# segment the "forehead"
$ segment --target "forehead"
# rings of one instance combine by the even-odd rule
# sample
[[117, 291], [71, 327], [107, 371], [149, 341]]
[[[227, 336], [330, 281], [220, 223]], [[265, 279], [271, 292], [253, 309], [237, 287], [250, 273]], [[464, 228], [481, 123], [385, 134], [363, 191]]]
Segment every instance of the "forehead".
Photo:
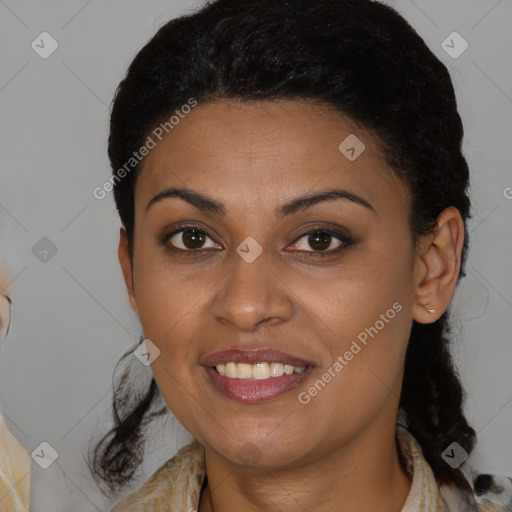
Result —
[[269, 207], [303, 193], [339, 186], [365, 197], [369, 202], [382, 208], [388, 204], [408, 208], [408, 196], [406, 188], [386, 163], [377, 138], [372, 133], [362, 129], [330, 107], [305, 100], [283, 100], [250, 102], [222, 99], [195, 107], [158, 140], [154, 137], [156, 145], [145, 158], [136, 186], [136, 204], [149, 202], [153, 196], [172, 186], [183, 186], [247, 205], [264, 207], [267, 202]]

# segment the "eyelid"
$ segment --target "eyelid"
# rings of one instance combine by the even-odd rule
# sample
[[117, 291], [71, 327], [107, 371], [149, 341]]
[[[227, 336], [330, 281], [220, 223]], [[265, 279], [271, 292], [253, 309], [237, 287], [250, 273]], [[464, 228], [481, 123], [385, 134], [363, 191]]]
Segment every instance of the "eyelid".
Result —
[[[318, 223], [313, 225], [308, 229], [295, 236], [294, 241], [289, 245], [295, 245], [303, 238], [309, 235], [317, 233], [323, 233], [327, 234], [341, 242], [339, 247], [327, 251], [309, 250], [286, 251], [289, 252], [308, 253], [313, 257], [321, 257], [334, 256], [353, 245], [355, 242], [349, 230], [340, 226], [335, 227]], [[219, 249], [208, 248], [204, 249], [183, 249], [173, 246], [169, 247], [168, 242], [174, 235], [193, 229], [207, 236], [213, 242], [218, 245], [221, 245], [213, 239], [208, 230], [196, 224], [191, 224], [185, 222], [174, 226], [172, 230], [161, 237], [161, 244], [167, 247], [168, 250], [176, 254], [183, 255], [192, 255], [189, 257], [199, 256], [203, 254], [214, 250], [218, 251]]]
[[307, 236], [320, 233], [321, 234], [327, 234], [336, 239], [342, 242], [347, 242], [349, 238], [342, 233], [332, 229], [326, 228], [313, 228], [304, 232], [296, 237], [292, 245], [295, 244], [300, 240]]
[[312, 249], [313, 250], [301, 250], [289, 251], [287, 252], [307, 253], [309, 257], [315, 258], [318, 257], [324, 257], [335, 256], [355, 244], [355, 241], [352, 236], [348, 231], [348, 230], [341, 227], [334, 227], [322, 225], [316, 225], [296, 236], [291, 245], [297, 245], [301, 239], [307, 236], [318, 233], [327, 234], [340, 242], [340, 245], [334, 249], [321, 251]]
[[[179, 233], [184, 232], [188, 230], [195, 230], [202, 233], [215, 243], [218, 245], [221, 245], [212, 238], [212, 236], [207, 229], [195, 224], [184, 223], [182, 224], [175, 225], [171, 231], [167, 232], [159, 238], [162, 245], [167, 245], [167, 242], [174, 236]], [[203, 249], [192, 249], [188, 250], [172, 247], [171, 250], [175, 250], [179, 252], [186, 253], [184, 252], [193, 253], [193, 252], [197, 253], [201, 251], [207, 251]], [[212, 248], [206, 249], [208, 250]]]

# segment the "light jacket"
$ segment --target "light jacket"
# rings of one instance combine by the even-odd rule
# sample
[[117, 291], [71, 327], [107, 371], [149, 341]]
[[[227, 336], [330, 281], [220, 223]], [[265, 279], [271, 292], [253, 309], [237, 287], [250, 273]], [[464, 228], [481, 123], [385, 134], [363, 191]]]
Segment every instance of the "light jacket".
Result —
[[3, 417], [0, 413], [0, 512], [29, 512], [29, 507], [31, 472], [31, 459], [29, 455], [13, 435], [9, 432]]
[[[163, 465], [137, 490], [129, 494], [116, 503], [110, 512], [193, 512], [198, 510], [200, 495], [205, 476], [204, 448], [195, 441], [183, 448]], [[407, 472], [412, 480], [411, 488], [402, 512], [469, 512], [461, 494], [455, 489], [444, 485], [438, 486], [431, 468], [425, 459], [419, 443], [408, 430], [398, 423], [396, 433], [400, 454], [405, 463]], [[508, 512], [509, 509], [502, 504], [485, 499], [476, 504], [475, 512]]]

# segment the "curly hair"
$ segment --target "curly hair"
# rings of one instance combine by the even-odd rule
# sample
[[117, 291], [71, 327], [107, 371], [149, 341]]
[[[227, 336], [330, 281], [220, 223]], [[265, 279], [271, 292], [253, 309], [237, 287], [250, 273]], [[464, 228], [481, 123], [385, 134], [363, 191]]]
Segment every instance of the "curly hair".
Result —
[[[464, 275], [463, 266], [468, 246], [467, 223], [470, 213], [468, 165], [462, 153], [463, 129], [449, 72], [405, 19], [389, 6], [370, 0], [215, 0], [190, 13], [167, 22], [138, 53], [118, 87], [112, 107], [108, 152], [114, 174], [124, 165], [155, 127], [193, 96], [200, 104], [225, 98], [243, 101], [289, 99], [306, 99], [328, 106], [376, 135], [387, 162], [407, 186], [412, 199], [410, 226], [414, 242], [435, 228], [438, 216], [446, 207], [454, 206], [461, 213], [466, 231], [460, 276]], [[476, 441], [476, 433], [466, 420], [463, 409], [464, 392], [451, 356], [448, 317], [446, 313], [430, 325], [413, 322], [407, 350], [400, 405], [407, 417], [408, 429], [418, 440], [439, 484], [453, 484], [470, 498], [471, 488], [460, 469], [453, 469], [442, 459], [442, 453], [454, 439], [470, 454]], [[121, 397], [131, 392], [125, 381], [119, 383], [113, 402], [115, 425], [91, 452], [90, 465], [93, 472], [112, 492], [127, 483], [143, 460], [145, 422], [153, 401], [160, 393], [153, 379], [149, 387], [136, 404], [130, 404]], [[133, 259], [134, 191], [143, 161], [114, 186], [115, 200]]]

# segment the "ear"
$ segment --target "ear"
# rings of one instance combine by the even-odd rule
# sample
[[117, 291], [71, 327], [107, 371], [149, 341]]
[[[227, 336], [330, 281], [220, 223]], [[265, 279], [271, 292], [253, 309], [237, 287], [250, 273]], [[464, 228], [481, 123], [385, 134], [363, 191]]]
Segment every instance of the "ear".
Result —
[[118, 256], [122, 271], [128, 295], [130, 304], [135, 313], [138, 314], [138, 309], [133, 284], [133, 273], [132, 262], [129, 253], [128, 242], [126, 232], [124, 228], [120, 228], [120, 238], [118, 250]]
[[[413, 317], [416, 322], [425, 324], [434, 322], [443, 314], [448, 307], [453, 296], [459, 275], [461, 263], [461, 256], [464, 243], [464, 224], [459, 211], [453, 207], [449, 207], [442, 212], [438, 218], [436, 228], [434, 232], [424, 237], [418, 246], [419, 250], [416, 263], [416, 278], [415, 301], [413, 307]], [[428, 310], [436, 310], [430, 314]]]

